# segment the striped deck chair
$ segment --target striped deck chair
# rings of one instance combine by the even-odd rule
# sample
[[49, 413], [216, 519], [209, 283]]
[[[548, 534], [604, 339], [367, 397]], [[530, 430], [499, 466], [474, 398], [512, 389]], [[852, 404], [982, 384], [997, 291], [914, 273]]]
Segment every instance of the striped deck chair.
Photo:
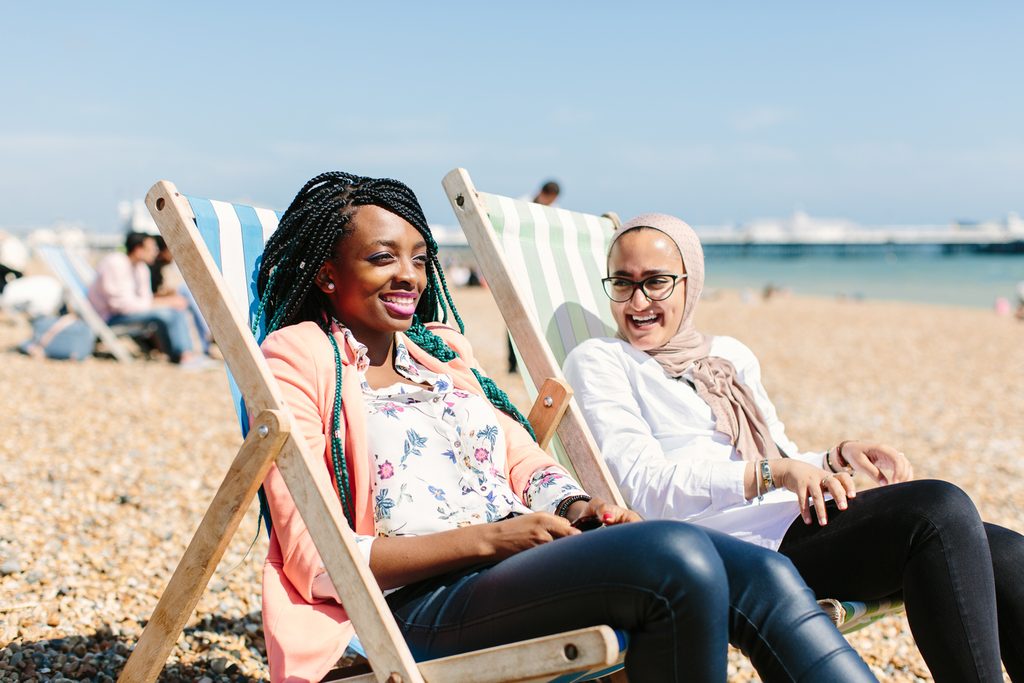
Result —
[[[155, 680], [271, 465], [276, 461], [359, 638], [351, 650], [364, 654], [373, 672], [334, 671], [326, 680], [416, 682], [429, 681], [556, 681], [560, 683], [589, 680], [620, 664], [625, 645], [623, 636], [604, 625], [419, 663], [414, 661], [374, 578], [358, 550], [336, 496], [317, 487], [307, 464], [318, 459], [304, 456], [305, 442], [297, 437], [294, 422], [249, 325], [256, 308], [256, 276], [265, 241], [277, 226], [279, 215], [273, 211], [180, 195], [173, 184], [163, 180], [152, 187], [145, 200], [217, 340], [228, 366], [236, 406], [245, 439], [118, 680], [128, 682]], [[261, 340], [265, 330], [256, 330]]]
[[[598, 449], [568, 389], [557, 397], [544, 388], [558, 382], [565, 388], [560, 366], [574, 346], [593, 336], [614, 336], [616, 327], [600, 285], [610, 237], [618, 220], [613, 213], [600, 217], [477, 191], [465, 169], [454, 169], [443, 179], [444, 188], [525, 365], [524, 379], [532, 398], [538, 391], [545, 401], [562, 399], [570, 405], [558, 407], [563, 412], [554, 445], [557, 456], [576, 470], [585, 489], [594, 492], [611, 489], [615, 495], [602, 495], [610, 500], [623, 500], [604, 465]], [[845, 634], [856, 630], [882, 617], [902, 610], [902, 602], [896, 598], [868, 603], [827, 599], [818, 602]]]
[[80, 253], [62, 245], [47, 244], [36, 246], [36, 253], [63, 285], [68, 306], [82, 319], [86, 322], [103, 344], [106, 349], [118, 361], [127, 363], [133, 360], [132, 354], [117, 337], [151, 335], [153, 328], [145, 323], [134, 323], [123, 325], [108, 326], [92, 306], [88, 299], [88, 289], [97, 274]]

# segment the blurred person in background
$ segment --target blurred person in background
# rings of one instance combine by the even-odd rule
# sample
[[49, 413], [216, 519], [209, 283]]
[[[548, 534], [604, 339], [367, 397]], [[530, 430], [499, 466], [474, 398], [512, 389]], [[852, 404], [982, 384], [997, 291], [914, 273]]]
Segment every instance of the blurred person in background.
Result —
[[151, 323], [155, 325], [161, 350], [168, 354], [172, 362], [188, 367], [197, 367], [203, 358], [194, 353], [185, 311], [189, 305], [183, 296], [177, 295], [154, 297], [150, 267], [156, 260], [159, 250], [155, 237], [145, 233], [131, 232], [125, 238], [125, 253], [117, 252], [105, 256], [97, 265], [95, 282], [89, 288], [88, 299], [101, 317], [110, 325], [133, 323]]
[[16, 237], [0, 234], [0, 294], [8, 283], [23, 276], [28, 259], [28, 250]]
[[1015, 314], [1016, 319], [1024, 321], [1024, 281], [1022, 281], [1017, 283], [1016, 288], [1016, 293], [1018, 301], [1018, 305]]
[[210, 330], [195, 299], [188, 287], [179, 269], [174, 263], [173, 256], [163, 237], [159, 235], [154, 235], [158, 249], [157, 257], [150, 266], [151, 287], [156, 300], [166, 297], [180, 297], [184, 299], [187, 305], [187, 309], [193, 321], [203, 352], [209, 356], [212, 337]]

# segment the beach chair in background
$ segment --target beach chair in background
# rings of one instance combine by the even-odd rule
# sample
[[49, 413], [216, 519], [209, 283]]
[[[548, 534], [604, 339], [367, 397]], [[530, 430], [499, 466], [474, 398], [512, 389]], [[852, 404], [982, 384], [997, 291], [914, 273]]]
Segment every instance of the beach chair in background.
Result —
[[[532, 399], [539, 391], [541, 405], [558, 401], [551, 409], [560, 421], [557, 426], [556, 455], [575, 469], [586, 491], [625, 505], [562, 375], [561, 365], [570, 351], [588, 338], [614, 336], [616, 327], [599, 280], [604, 277], [607, 248], [619, 218], [614, 214], [595, 216], [477, 191], [466, 169], [454, 169], [443, 179], [443, 186], [507, 326], [525, 367], [524, 380]], [[844, 634], [854, 631], [884, 616], [901, 611], [903, 602], [895, 598], [867, 603], [829, 599], [818, 601]]]
[[592, 679], [621, 664], [624, 636], [603, 625], [420, 663], [415, 662], [374, 578], [357, 548], [336, 496], [317, 487], [309, 465], [320, 461], [320, 454], [309, 455], [249, 325], [256, 308], [256, 276], [265, 241], [277, 226], [279, 216], [273, 211], [180, 195], [173, 184], [162, 180], [151, 188], [145, 201], [214, 334], [226, 360], [245, 439], [124, 668], [119, 680], [132, 683], [155, 680], [272, 464], [276, 462], [355, 629], [360, 650], [364, 651], [373, 673], [334, 672], [326, 680], [413, 682], [429, 681], [556, 681], [563, 683]]
[[125, 336], [137, 339], [152, 336], [154, 327], [145, 323], [132, 323], [121, 325], [109, 326], [96, 311], [88, 299], [88, 290], [96, 276], [95, 271], [79, 251], [62, 245], [52, 244], [43, 244], [35, 247], [37, 254], [63, 285], [68, 308], [86, 322], [103, 344], [104, 348], [117, 360], [124, 363], [131, 362], [133, 358], [132, 354], [118, 337]]

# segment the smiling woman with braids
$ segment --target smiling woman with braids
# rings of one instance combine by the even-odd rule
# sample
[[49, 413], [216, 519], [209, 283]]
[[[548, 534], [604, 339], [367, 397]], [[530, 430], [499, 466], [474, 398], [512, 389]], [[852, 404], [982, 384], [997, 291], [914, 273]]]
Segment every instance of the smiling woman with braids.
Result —
[[[875, 680], [831, 624], [788, 562], [779, 555], [679, 522], [637, 522], [637, 514], [590, 498], [532, 439], [528, 424], [500, 390], [475, 367], [470, 346], [446, 320], [463, 329], [437, 260], [437, 247], [413, 192], [400, 182], [332, 172], [315, 177], [300, 190], [267, 245], [259, 275], [260, 311], [270, 333], [262, 347], [309, 450], [322, 461], [312, 467], [323, 486], [334, 490], [361, 549], [417, 659], [426, 659], [604, 623], [630, 634], [626, 666], [630, 681], [724, 681], [729, 636], [752, 660], [765, 680]], [[335, 664], [353, 634], [348, 620], [276, 466], [264, 481], [272, 528], [264, 581], [264, 623], [272, 680], [318, 680]], [[577, 521], [594, 518], [607, 527], [582, 534]]]

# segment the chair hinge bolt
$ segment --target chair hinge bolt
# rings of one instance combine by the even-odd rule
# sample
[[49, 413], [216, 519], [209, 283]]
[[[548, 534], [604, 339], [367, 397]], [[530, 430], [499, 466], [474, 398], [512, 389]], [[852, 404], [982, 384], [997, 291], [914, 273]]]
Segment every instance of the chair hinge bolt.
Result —
[[265, 425], [260, 425], [257, 430], [258, 434], [261, 438], [265, 438], [269, 435], [270, 431], [269, 426]]
[[545, 407], [552, 407], [554, 402], [552, 397], [550, 396], [546, 396], [543, 403]]

